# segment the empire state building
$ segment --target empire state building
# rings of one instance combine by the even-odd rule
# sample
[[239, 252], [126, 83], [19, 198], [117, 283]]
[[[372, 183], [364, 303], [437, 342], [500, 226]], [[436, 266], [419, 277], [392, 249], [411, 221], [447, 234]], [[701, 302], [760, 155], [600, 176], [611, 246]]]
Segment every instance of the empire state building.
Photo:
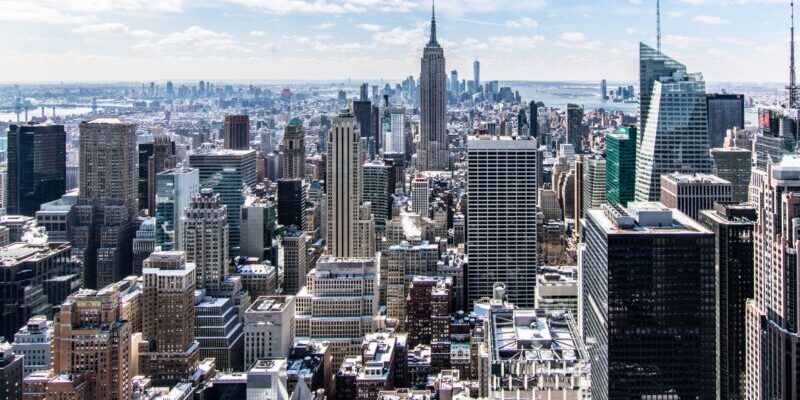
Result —
[[446, 83], [445, 60], [443, 50], [436, 37], [435, 8], [432, 13], [430, 40], [425, 47], [421, 61], [420, 90], [420, 136], [417, 157], [417, 168], [422, 171], [439, 170], [449, 170], [449, 155], [447, 147], [446, 120]]

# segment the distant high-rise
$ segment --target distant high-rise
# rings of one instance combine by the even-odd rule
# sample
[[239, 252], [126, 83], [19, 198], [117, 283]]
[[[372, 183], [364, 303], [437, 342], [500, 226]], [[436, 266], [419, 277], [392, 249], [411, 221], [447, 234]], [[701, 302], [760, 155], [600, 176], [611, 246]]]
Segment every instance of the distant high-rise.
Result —
[[374, 132], [372, 132], [372, 103], [368, 100], [357, 100], [352, 102], [353, 112], [360, 127], [360, 137], [369, 139], [370, 138], [374, 138]]
[[602, 209], [587, 210], [585, 214], [584, 248], [580, 260], [584, 337], [590, 347], [592, 378], [591, 390], [593, 399], [669, 398], [714, 399], [717, 395], [717, 336], [714, 233], [677, 210], [668, 209], [659, 203], [642, 203], [630, 202], [627, 210], [616, 204], [605, 205]]
[[58, 199], [64, 194], [66, 185], [66, 135], [63, 125], [10, 125], [8, 133], [8, 157], [6, 189], [7, 198], [5, 202], [6, 213], [10, 215], [17, 215], [34, 216], [40, 205]]
[[711, 148], [710, 153], [714, 163], [713, 173], [717, 176], [732, 183], [732, 200], [737, 203], [743, 203], [748, 201], [752, 166], [752, 153], [750, 144], [745, 131], [735, 128], [728, 131], [725, 143], [722, 148]]
[[476, 87], [476, 92], [480, 92], [482, 91], [480, 81], [480, 63], [478, 59], [477, 59], [473, 61], [473, 82], [475, 89]]
[[221, 203], [220, 195], [215, 193], [211, 189], [205, 188], [193, 196], [189, 205], [185, 210], [183, 219], [182, 246], [185, 251], [186, 261], [192, 264], [193, 273], [196, 277], [196, 288], [212, 291], [219, 291], [222, 283], [227, 277], [228, 265], [228, 243], [229, 227], [226, 216], [226, 205]]
[[582, 210], [584, 211], [593, 208], [598, 208], [606, 202], [606, 180], [607, 162], [605, 158], [597, 155], [589, 155], [584, 158], [582, 185]]
[[248, 150], [250, 141], [250, 125], [249, 116], [245, 115], [226, 115], [224, 119], [224, 149], [241, 150]]
[[744, 95], [740, 94], [719, 94], [715, 93], [706, 95], [707, 111], [708, 134], [709, 148], [716, 148], [722, 147], [727, 131], [734, 128], [744, 129]]
[[156, 235], [157, 243], [164, 251], [175, 250], [183, 250], [182, 236], [183, 232], [183, 224], [181, 220], [184, 210], [188, 207], [192, 197], [199, 191], [199, 173], [197, 169], [191, 168], [177, 168], [164, 171], [156, 175], [156, 195], [155, 199]]
[[284, 131], [283, 144], [283, 179], [303, 179], [306, 177], [305, 170], [305, 133], [301, 119], [297, 118], [293, 118], [286, 127]]
[[608, 94], [607, 93], [607, 83], [606, 79], [602, 79], [604, 80], [601, 80], [601, 100], [608, 100], [609, 98]]
[[746, 370], [745, 399], [781, 399], [797, 397], [800, 379], [800, 362], [794, 350], [800, 340], [800, 318], [795, 303], [800, 284], [797, 275], [797, 255], [800, 250], [800, 232], [797, 227], [800, 213], [800, 157], [786, 155], [779, 163], [768, 166], [766, 171], [759, 168], [752, 171], [751, 198], [757, 214], [754, 232], [754, 286], [753, 298], [747, 301], [745, 317], [746, 335]]
[[634, 200], [635, 194], [635, 186], [636, 178], [635, 174], [636, 160], [636, 127], [632, 125], [630, 126], [622, 126], [618, 128], [616, 133], [610, 133], [606, 135], [606, 196], [608, 202], [619, 204], [627, 207], [627, 203]]
[[538, 138], [539, 134], [538, 117], [538, 104], [534, 101], [530, 101], [529, 106], [529, 135], [533, 138]]
[[452, 70], [450, 73], [450, 91], [455, 95], [460, 95], [459, 85], [458, 74], [456, 70]]
[[[360, 204], [363, 191], [363, 167], [361, 163], [361, 151], [359, 125], [349, 108], [334, 118], [332, 130], [328, 140], [327, 150], [326, 185], [327, 189], [326, 202], [327, 254], [336, 257], [374, 257], [374, 240], [370, 240], [370, 235], [374, 236], [374, 220], [371, 219], [370, 203]], [[368, 228], [364, 225], [371, 222], [373, 226]]]
[[522, 307], [532, 307], [534, 303], [534, 291], [537, 269], [537, 225], [536, 144], [536, 140], [511, 140], [508, 136], [490, 140], [469, 140], [467, 144], [467, 191], [468, 195], [467, 210], [467, 253], [469, 258], [467, 299], [470, 304], [482, 297], [492, 297], [493, 285], [498, 282], [507, 282], [509, 300]]
[[137, 213], [136, 126], [113, 119], [99, 119], [89, 122], [81, 122], [79, 126], [80, 135], [79, 160], [79, 200], [75, 207], [76, 221], [72, 230], [75, 255], [84, 263], [84, 285], [91, 288], [104, 287], [121, 279], [129, 273], [131, 253], [130, 223]]
[[745, 336], [746, 301], [753, 298], [754, 234], [757, 212], [752, 206], [723, 204], [716, 203], [713, 210], [702, 210], [697, 220], [716, 235], [716, 243], [717, 282], [719, 292], [717, 309], [719, 314], [719, 368], [720, 390], [719, 394], [721, 399], [743, 399], [746, 379], [745, 363], [747, 351]]
[[432, 14], [430, 39], [425, 47], [421, 61], [420, 88], [420, 138], [417, 153], [417, 165], [419, 170], [427, 171], [432, 170], [449, 170], [449, 155], [446, 128], [446, 83], [445, 60], [443, 50], [437, 40], [435, 14]]
[[[636, 166], [636, 200], [641, 201], [657, 201], [660, 194], [660, 175], [676, 172], [687, 173], [710, 173], [712, 168], [708, 144], [706, 95], [704, 82], [701, 74], [686, 74], [685, 67], [661, 54], [643, 44], [640, 48], [640, 58], [642, 79], [651, 72], [648, 66], [654, 63], [661, 65], [671, 65], [675, 68], [656, 69], [663, 74], [655, 76], [653, 83], [643, 81], [643, 89], [648, 89], [646, 103], [649, 108], [641, 117], [647, 121], [637, 149]], [[642, 89], [642, 100], [646, 97]], [[654, 57], [658, 62], [650, 60]]]
[[194, 372], [199, 362], [199, 345], [195, 338], [195, 312], [194, 308], [195, 272], [195, 264], [187, 263], [185, 252], [154, 252], [145, 262], [143, 273], [142, 312], [142, 340], [139, 344], [139, 365], [141, 373], [150, 376], [156, 384], [171, 385], [190, 376]]
[[584, 112], [583, 107], [576, 104], [567, 104], [567, 111], [566, 142], [573, 145], [576, 153], [582, 153], [583, 145], [583, 122]]

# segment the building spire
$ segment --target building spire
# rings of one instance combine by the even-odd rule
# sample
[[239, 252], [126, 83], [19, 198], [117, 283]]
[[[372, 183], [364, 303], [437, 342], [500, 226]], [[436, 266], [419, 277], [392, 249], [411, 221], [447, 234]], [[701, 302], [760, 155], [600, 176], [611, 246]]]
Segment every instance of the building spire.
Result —
[[661, 52], [661, 25], [660, 4], [660, 0], [657, 0], [657, 49], [660, 54]]
[[432, 12], [430, 38], [429, 44], [438, 44], [436, 36], [436, 31], [435, 10], [435, 0], [432, 0]]
[[787, 88], [789, 92], [789, 102], [788, 104], [790, 108], [797, 108], [798, 95], [797, 91], [795, 69], [795, 51], [794, 28], [794, 2], [791, 0], [791, 24], [790, 33], [791, 37], [790, 60], [790, 80], [789, 85]]

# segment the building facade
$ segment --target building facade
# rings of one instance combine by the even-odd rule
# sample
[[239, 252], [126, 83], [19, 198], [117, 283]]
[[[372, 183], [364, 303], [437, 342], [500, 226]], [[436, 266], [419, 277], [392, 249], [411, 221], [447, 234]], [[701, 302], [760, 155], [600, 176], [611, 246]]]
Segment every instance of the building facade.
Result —
[[420, 119], [419, 142], [417, 150], [417, 169], [424, 171], [441, 171], [449, 169], [449, 160], [448, 141], [446, 129], [446, 80], [445, 59], [443, 49], [437, 40], [435, 15], [432, 15], [430, 35], [429, 41], [425, 47], [421, 61], [420, 86]]
[[4, 202], [6, 213], [10, 215], [18, 215], [33, 216], [41, 204], [59, 199], [66, 191], [66, 134], [63, 125], [10, 125], [7, 136], [7, 163], [6, 198]]

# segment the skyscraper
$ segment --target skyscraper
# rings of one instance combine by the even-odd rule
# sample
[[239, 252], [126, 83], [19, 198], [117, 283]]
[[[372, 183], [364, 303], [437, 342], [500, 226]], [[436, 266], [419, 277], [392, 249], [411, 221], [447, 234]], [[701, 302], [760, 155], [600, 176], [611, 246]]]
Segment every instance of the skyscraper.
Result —
[[161, 246], [162, 250], [183, 250], [182, 236], [183, 232], [183, 225], [182, 220], [184, 210], [188, 207], [192, 198], [199, 190], [199, 174], [197, 169], [191, 168], [178, 168], [166, 170], [156, 175], [156, 194], [155, 201], [156, 233], [157, 245]]
[[745, 366], [745, 359], [747, 352], [745, 337], [745, 329], [746, 301], [753, 298], [754, 229], [756, 222], [756, 209], [748, 205], [737, 205], [716, 203], [713, 210], [700, 211], [699, 222], [714, 233], [716, 238], [716, 250], [717, 278], [719, 295], [717, 307], [719, 315], [719, 368], [720, 390], [719, 394], [721, 399], [743, 399], [746, 379]]
[[752, 166], [752, 152], [750, 143], [745, 131], [736, 128], [729, 130], [722, 148], [712, 148], [710, 151], [714, 166], [713, 171], [715, 175], [732, 183], [732, 200], [737, 203], [743, 203], [748, 201]]
[[139, 365], [141, 373], [151, 376], [155, 384], [171, 385], [191, 375], [199, 363], [199, 345], [195, 338], [195, 314], [194, 305], [195, 275], [195, 265], [186, 261], [185, 252], [174, 252], [154, 252], [145, 262], [143, 273], [144, 282], [142, 296], [143, 323], [142, 340], [139, 344]]
[[250, 127], [249, 116], [245, 115], [226, 115], [224, 119], [224, 149], [241, 150], [249, 150], [250, 134]]
[[153, 148], [153, 154], [147, 159], [147, 209], [152, 217], [155, 212], [156, 175], [167, 169], [174, 168], [177, 163], [177, 159], [175, 155], [175, 144], [167, 135], [158, 135], [154, 137]]
[[583, 120], [584, 112], [583, 107], [576, 104], [567, 104], [567, 112], [566, 143], [572, 144], [574, 146], [575, 152], [579, 154], [583, 152]]
[[299, 118], [293, 118], [285, 128], [283, 140], [283, 179], [304, 179], [306, 175], [305, 172], [305, 133], [302, 122]]
[[63, 125], [10, 125], [8, 133], [7, 198], [5, 203], [6, 213], [10, 215], [17, 215], [34, 216], [40, 205], [60, 198], [65, 193], [66, 175], [66, 135]]
[[607, 83], [606, 79], [602, 79], [604, 80], [601, 80], [601, 100], [608, 100], [609, 98], [608, 94], [607, 93]]
[[226, 205], [221, 203], [220, 195], [215, 193], [210, 189], [204, 188], [193, 197], [182, 218], [183, 229], [182, 246], [186, 253], [180, 257], [185, 257], [187, 262], [192, 264], [193, 273], [196, 277], [196, 287], [214, 292], [220, 290], [221, 284], [227, 277], [228, 265], [228, 243], [229, 227], [226, 216]]
[[284, 226], [294, 226], [300, 229], [304, 228], [303, 214], [305, 209], [306, 200], [305, 183], [304, 179], [279, 179], [278, 184], [277, 209], [278, 223]]
[[289, 295], [293, 295], [306, 285], [306, 279], [308, 270], [307, 251], [307, 239], [304, 231], [289, 228], [282, 238], [282, 242], [284, 251], [284, 271], [283, 294]]
[[746, 371], [747, 379], [744, 396], [749, 399], [796, 398], [800, 377], [800, 361], [795, 350], [800, 342], [800, 319], [795, 304], [799, 283], [796, 275], [800, 243], [798, 235], [798, 219], [800, 215], [800, 157], [787, 155], [777, 164], [768, 166], [767, 170], [753, 169], [751, 188], [751, 198], [757, 211], [757, 220], [754, 231], [754, 297], [746, 302]]
[[582, 194], [582, 211], [592, 208], [598, 208], [606, 202], [606, 178], [607, 162], [605, 158], [597, 155], [591, 155], [583, 157], [583, 161]]
[[523, 307], [532, 307], [534, 303], [534, 288], [536, 280], [537, 262], [536, 183], [536, 140], [513, 140], [509, 137], [501, 137], [490, 140], [469, 140], [467, 144], [467, 191], [468, 195], [467, 210], [467, 253], [469, 258], [467, 298], [470, 304], [482, 297], [492, 297], [494, 283], [501, 282], [507, 284], [509, 301]]
[[104, 287], [123, 278], [129, 271], [131, 256], [130, 224], [137, 211], [136, 138], [136, 125], [123, 123], [116, 119], [98, 119], [93, 121], [80, 123], [79, 178], [79, 200], [75, 207], [76, 221], [72, 230], [75, 255], [84, 263], [84, 284], [91, 288]]
[[669, 77], [676, 73], [681, 73], [686, 74], [686, 67], [661, 53], [660, 50], [655, 49], [640, 42], [640, 48], [639, 52], [640, 60], [639, 66], [640, 70], [640, 103], [639, 108], [640, 112], [639, 127], [637, 142], [637, 149], [641, 142], [646, 128], [651, 107], [651, 100], [653, 96], [653, 88], [656, 82], [662, 77]]
[[706, 95], [707, 111], [708, 134], [709, 148], [716, 148], [722, 147], [727, 131], [734, 128], [744, 129], [745, 118], [744, 113], [744, 95], [740, 94], [722, 94], [716, 93]]
[[536, 102], [532, 100], [529, 104], [529, 135], [533, 138], [538, 138], [539, 133], [538, 118], [538, 106]]
[[622, 126], [618, 128], [616, 133], [610, 133], [606, 135], [606, 196], [608, 202], [619, 204], [625, 207], [629, 201], [633, 201], [635, 196], [636, 168], [636, 127], [632, 125], [630, 126]]
[[381, 228], [385, 226], [387, 220], [391, 219], [391, 194], [389, 190], [390, 186], [390, 167], [382, 162], [375, 161], [365, 163], [363, 167], [363, 201], [370, 203], [376, 226]]
[[450, 90], [453, 94], [457, 96], [461, 94], [459, 89], [460, 87], [458, 78], [458, 74], [456, 70], [452, 70], [450, 73]]
[[23, 355], [15, 353], [11, 345], [2, 338], [0, 338], [0, 397], [6, 400], [21, 400], [23, 397]]
[[361, 163], [361, 151], [359, 126], [354, 115], [347, 109], [335, 117], [327, 145], [326, 170], [327, 174], [326, 185], [328, 192], [326, 198], [327, 253], [334, 257], [374, 257], [374, 223], [372, 218], [369, 203], [361, 204], [360, 201], [363, 195], [363, 167]]
[[[655, 57], [660, 61], [660, 65], [669, 64], [675, 67], [666, 71], [658, 69], [665, 74], [657, 75], [650, 86], [643, 86], [648, 92], [646, 101], [642, 100], [642, 108], [647, 103], [649, 110], [641, 115], [646, 121], [645, 130], [637, 147], [636, 168], [636, 200], [641, 201], [657, 201], [660, 194], [660, 175], [674, 172], [691, 173], [710, 173], [712, 168], [708, 144], [708, 130], [705, 85], [701, 74], [686, 74], [684, 66], [656, 52]], [[650, 73], [648, 66], [654, 61], [647, 61], [652, 49], [642, 44], [641, 49], [640, 60], [643, 76]], [[642, 98], [645, 99], [645, 90], [642, 90]]]
[[626, 210], [616, 204], [609, 204], [600, 209], [587, 210], [585, 214], [584, 248], [580, 266], [583, 295], [583, 329], [586, 342], [593, 343], [589, 350], [592, 361], [592, 398], [597, 400], [641, 398], [683, 398], [716, 399], [717, 366], [715, 261], [714, 234], [681, 212], [667, 208], [659, 203], [644, 203], [630, 202]]
[[687, 174], [673, 173], [661, 176], [661, 187], [660, 202], [670, 208], [675, 208], [694, 219], [698, 219], [700, 210], [713, 210], [715, 202], [731, 203], [732, 183], [713, 175], [705, 174]]
[[473, 82], [475, 89], [476, 92], [481, 92], [482, 90], [480, 82], [480, 63], [478, 59], [476, 58], [473, 62]]
[[443, 50], [437, 41], [435, 13], [432, 13], [430, 39], [425, 47], [421, 61], [420, 90], [420, 133], [419, 147], [417, 153], [417, 163], [418, 169], [424, 171], [449, 169], [449, 155], [446, 128], [446, 83], [445, 60]]

